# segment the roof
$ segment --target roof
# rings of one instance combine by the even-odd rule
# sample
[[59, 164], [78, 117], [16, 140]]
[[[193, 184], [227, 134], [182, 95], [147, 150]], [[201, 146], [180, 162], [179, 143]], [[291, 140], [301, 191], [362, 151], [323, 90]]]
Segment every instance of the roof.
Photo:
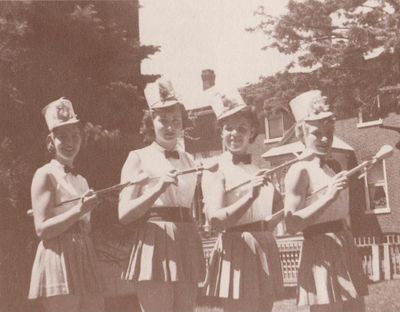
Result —
[[[300, 152], [304, 150], [304, 145], [299, 141], [296, 142], [287, 144], [280, 146], [274, 147], [272, 148], [262, 155], [263, 158], [267, 158]], [[354, 151], [352, 147], [342, 140], [335, 136], [334, 135], [332, 146], [332, 148], [337, 150]]]

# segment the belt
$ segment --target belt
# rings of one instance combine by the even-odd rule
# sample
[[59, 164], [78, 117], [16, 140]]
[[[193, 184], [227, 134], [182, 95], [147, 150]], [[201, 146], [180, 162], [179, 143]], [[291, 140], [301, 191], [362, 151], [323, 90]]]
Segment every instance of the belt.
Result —
[[303, 234], [304, 238], [310, 238], [317, 235], [327, 233], [333, 233], [338, 232], [346, 228], [344, 220], [338, 220], [334, 221], [331, 221], [317, 224], [309, 226], [303, 230]]
[[154, 207], [150, 208], [148, 212], [144, 216], [141, 221], [145, 222], [150, 221], [156, 221], [179, 222], [193, 222], [193, 218], [190, 212], [191, 211], [189, 208], [172, 206], [163, 206], [159, 207]]
[[255, 222], [241, 225], [234, 226], [226, 229], [225, 232], [251, 232], [264, 231], [268, 231], [268, 222], [266, 221], [259, 221]]

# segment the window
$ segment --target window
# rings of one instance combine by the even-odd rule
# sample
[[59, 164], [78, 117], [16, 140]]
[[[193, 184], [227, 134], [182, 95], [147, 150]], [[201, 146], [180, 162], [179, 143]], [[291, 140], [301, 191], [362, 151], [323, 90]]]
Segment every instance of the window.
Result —
[[366, 213], [375, 213], [373, 214], [382, 213], [389, 213], [390, 211], [387, 189], [387, 183], [385, 165], [384, 159], [373, 166], [366, 174], [364, 179], [365, 183], [365, 189], [366, 197], [367, 209]]
[[[272, 175], [272, 182], [275, 186], [278, 191], [280, 192], [283, 197], [282, 200], [284, 200], [285, 191], [285, 187], [284, 182], [286, 174], [289, 168], [290, 167], [285, 167], [281, 169], [280, 169]], [[286, 228], [286, 226], [284, 220], [283, 220], [279, 223], [278, 223], [274, 231], [275, 236], [284, 236], [288, 235]]]
[[272, 115], [265, 118], [266, 139], [265, 142], [267, 143], [276, 142], [280, 140], [283, 136], [284, 132], [283, 114], [279, 114], [277, 115]]
[[380, 109], [380, 102], [379, 97], [378, 95], [371, 105], [367, 105], [360, 107], [358, 117], [358, 122], [357, 127], [359, 128], [377, 125], [379, 125], [383, 123], [383, 121], [380, 116], [381, 116]]

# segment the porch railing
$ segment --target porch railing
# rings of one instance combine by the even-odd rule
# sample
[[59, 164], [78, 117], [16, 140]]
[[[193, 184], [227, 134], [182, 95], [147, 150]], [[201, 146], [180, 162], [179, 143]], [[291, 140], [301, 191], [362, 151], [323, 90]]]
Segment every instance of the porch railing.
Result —
[[[384, 234], [380, 237], [371, 236], [355, 237], [355, 242], [358, 247], [363, 269], [368, 278], [373, 281], [396, 279], [400, 279], [400, 233]], [[299, 264], [301, 247], [303, 240], [302, 236], [296, 236], [292, 237], [278, 238], [277, 243], [280, 251], [281, 263], [284, 281], [285, 286], [295, 286], [297, 283], [297, 273]], [[204, 254], [208, 261], [215, 239], [211, 237], [203, 242]]]

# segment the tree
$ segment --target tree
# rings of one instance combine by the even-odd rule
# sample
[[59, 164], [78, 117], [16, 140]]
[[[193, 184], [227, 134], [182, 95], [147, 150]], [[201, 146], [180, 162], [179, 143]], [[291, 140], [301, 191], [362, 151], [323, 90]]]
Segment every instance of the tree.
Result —
[[[140, 46], [138, 39], [137, 13], [138, 7], [136, 1], [103, 1], [99, 2], [75, 1], [50, 2], [44, 1], [3, 2], [0, 18], [0, 65], [2, 70], [1, 74], [3, 123], [7, 129], [13, 129], [16, 136], [29, 142], [37, 140], [39, 134], [46, 131], [40, 115], [40, 109], [47, 103], [61, 96], [65, 96], [72, 100], [81, 120], [99, 124], [108, 129], [119, 129], [124, 132], [137, 133], [141, 112], [146, 107], [140, 92], [149, 77], [141, 76], [139, 71], [140, 61], [159, 49], [152, 46]], [[22, 128], [30, 130], [25, 132]]]
[[[26, 216], [26, 210], [30, 208], [30, 183], [34, 170], [48, 160], [44, 141], [48, 132], [40, 111], [48, 103], [62, 96], [69, 98], [73, 103], [78, 116], [84, 125], [85, 141], [78, 160], [78, 166], [93, 188], [105, 187], [118, 181], [122, 163], [129, 149], [140, 146], [142, 140], [138, 132], [143, 110], [146, 106], [142, 93], [144, 85], [156, 77], [140, 75], [140, 61], [158, 51], [158, 47], [140, 45], [138, 35], [138, 1], [1, 1], [0, 6], [0, 142], [10, 142], [4, 145], [14, 147], [9, 151], [0, 153], [0, 172], [1, 232], [19, 240], [2, 240], [0, 255], [9, 257], [8, 265], [17, 264], [17, 271], [29, 272], [31, 268], [30, 254], [27, 250], [35, 239], [32, 219]], [[0, 259], [0, 279], [3, 283], [6, 274], [16, 287], [4, 287], [12, 298], [0, 290], [0, 307], [7, 300], [9, 310], [24, 309], [20, 304], [26, 296], [29, 279], [25, 276], [18, 279], [12, 277], [8, 266]], [[21, 267], [21, 258], [27, 259], [29, 266]], [[110, 208], [108, 214], [116, 212]], [[15, 242], [18, 249], [13, 248]], [[10, 226], [4, 227], [5, 222]]]
[[[355, 0], [329, 0], [325, 1], [311, 0], [300, 1], [290, 0], [287, 6], [287, 13], [278, 17], [270, 16], [262, 6], [255, 13], [263, 18], [260, 24], [248, 30], [251, 31], [261, 31], [266, 35], [267, 41], [264, 49], [276, 48], [282, 53], [294, 55], [299, 66], [319, 69], [309, 74], [309, 80], [319, 80], [318, 87], [325, 90], [335, 103], [337, 111], [345, 116], [353, 113], [357, 107], [365, 105], [372, 105], [380, 87], [398, 83], [400, 78], [400, 37], [398, 32], [400, 20], [400, 6], [397, 0], [384, 0], [371, 1]], [[288, 69], [294, 66], [294, 61]]]

